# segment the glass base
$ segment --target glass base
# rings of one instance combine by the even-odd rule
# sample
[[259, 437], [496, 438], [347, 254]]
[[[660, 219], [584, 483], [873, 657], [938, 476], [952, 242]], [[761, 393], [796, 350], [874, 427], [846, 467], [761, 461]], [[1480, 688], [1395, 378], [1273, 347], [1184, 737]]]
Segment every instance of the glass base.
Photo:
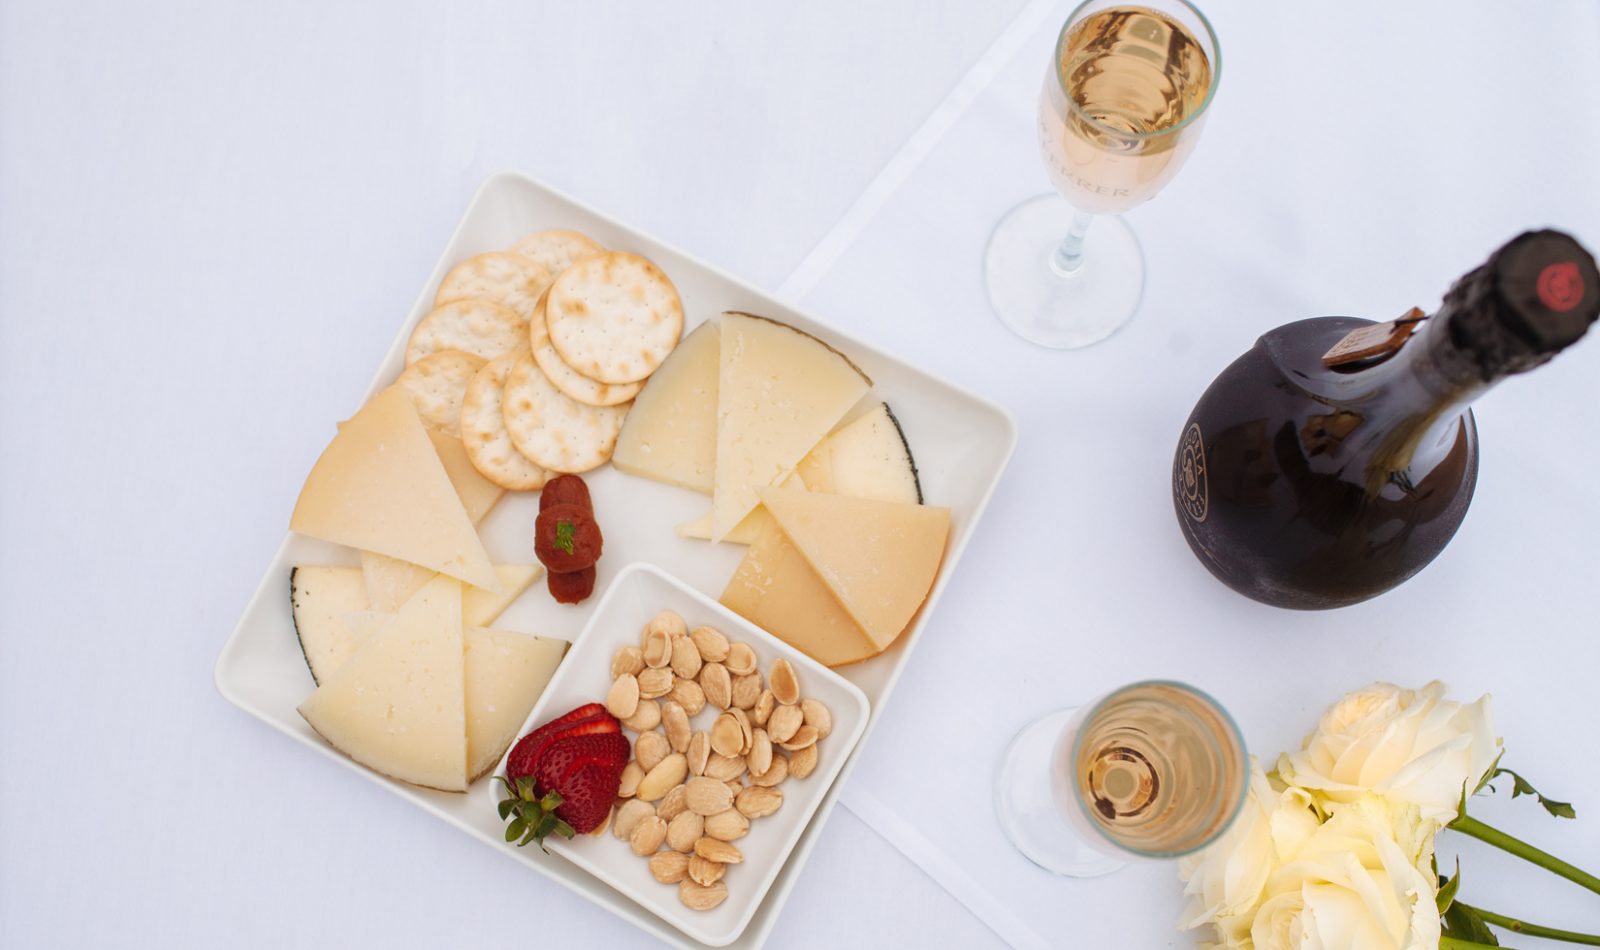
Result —
[[1050, 772], [1054, 748], [1077, 709], [1066, 709], [1052, 713], [1028, 725], [1018, 733], [1002, 755], [993, 790], [998, 823], [1013, 845], [1034, 864], [1057, 875], [1086, 878], [1105, 875], [1123, 867], [1127, 863], [1085, 844], [1071, 829], [1058, 811], [1052, 792]]
[[1084, 241], [1084, 260], [1079, 271], [1062, 277], [1050, 263], [1057, 248], [1067, 233], [1075, 213], [1070, 203], [1054, 193], [1028, 199], [1011, 210], [996, 224], [985, 253], [985, 280], [990, 303], [1002, 322], [1017, 335], [1038, 345], [1054, 349], [1082, 348], [1109, 337], [1130, 320], [1141, 301], [1144, 277], [1144, 258], [1134, 233], [1120, 217], [1097, 216]]

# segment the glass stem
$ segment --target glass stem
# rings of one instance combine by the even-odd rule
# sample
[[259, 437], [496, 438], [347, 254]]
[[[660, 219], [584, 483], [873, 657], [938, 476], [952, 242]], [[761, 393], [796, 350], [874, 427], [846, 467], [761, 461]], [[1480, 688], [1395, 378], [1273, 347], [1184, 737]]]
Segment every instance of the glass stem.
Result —
[[1059, 278], [1074, 278], [1082, 269], [1084, 257], [1083, 250], [1085, 236], [1095, 217], [1092, 213], [1074, 209], [1074, 215], [1067, 234], [1053, 253], [1050, 262], [1051, 269]]

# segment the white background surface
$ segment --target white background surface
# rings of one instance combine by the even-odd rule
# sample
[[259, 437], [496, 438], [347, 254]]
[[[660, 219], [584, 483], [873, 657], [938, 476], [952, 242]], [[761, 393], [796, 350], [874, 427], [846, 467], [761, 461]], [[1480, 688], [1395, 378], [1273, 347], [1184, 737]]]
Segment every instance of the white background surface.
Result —
[[[777, 287], [856, 205], [804, 299], [807, 308], [1011, 407], [1023, 427], [1019, 456], [844, 797], [889, 804], [907, 829], [958, 861], [962, 896], [1013, 942], [1073, 947], [1183, 946], [1170, 867], [1137, 868], [1091, 884], [1056, 882], [999, 845], [989, 816], [987, 774], [1005, 736], [1034, 714], [1145, 675], [1178, 675], [1209, 687], [1234, 709], [1256, 750], [1292, 745], [1330, 699], [1373, 678], [1450, 680], [1464, 696], [1493, 690], [1512, 765], [1578, 806], [1582, 821], [1557, 825], [1528, 804], [1481, 803], [1479, 813], [1593, 868], [1600, 863], [1600, 769], [1592, 754], [1591, 672], [1600, 660], [1594, 585], [1600, 426], [1590, 413], [1600, 346], [1592, 342], [1490, 395], [1478, 413], [1484, 451], [1479, 497], [1457, 540], [1431, 568], [1392, 595], [1336, 614], [1292, 615], [1249, 604], [1218, 585], [1190, 557], [1173, 522], [1165, 481], [1178, 427], [1210, 377], [1270, 325], [1323, 312], [1383, 316], [1434, 303], [1451, 280], [1524, 226], [1555, 223], [1600, 244], [1599, 10], [1578, 0], [1508, 19], [1498, 3], [1209, 4], [1224, 50], [1223, 84], [1199, 150], [1168, 191], [1130, 216], [1148, 255], [1147, 301], [1134, 326], [1083, 354], [1044, 354], [1006, 336], [985, 310], [977, 265], [988, 227], [1008, 206], [1045, 187], [1032, 142], [1032, 103], [1062, 7], [899, 2], [687, 11], [588, 4], [415, 6], [19, 4], [0, 10], [0, 603], [0, 945], [469, 945], [533, 932], [560, 946], [637, 945], [638, 933], [290, 744], [219, 700], [210, 666], [272, 551], [329, 419], [355, 401], [477, 182], [500, 167], [526, 171], [761, 285]], [[770, 945], [990, 946], [1001, 938], [846, 809], [836, 811]], [[1464, 898], [1550, 923], [1600, 929], [1593, 900], [1507, 858], [1470, 849]], [[909, 153], [896, 154], [1021, 10], [1023, 48], [963, 112], [959, 94]]]

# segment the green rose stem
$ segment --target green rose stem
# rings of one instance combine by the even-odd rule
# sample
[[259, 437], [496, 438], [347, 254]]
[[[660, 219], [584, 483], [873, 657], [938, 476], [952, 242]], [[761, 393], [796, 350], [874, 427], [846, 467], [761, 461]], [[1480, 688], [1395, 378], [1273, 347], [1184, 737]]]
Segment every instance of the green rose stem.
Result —
[[1600, 894], [1600, 878], [1586, 872], [1552, 855], [1464, 814], [1447, 825], [1452, 829], [1485, 842], [1559, 875], [1592, 891]]
[[1529, 923], [1457, 902], [1457, 904], [1473, 912], [1485, 922], [1511, 931], [1515, 933], [1593, 946], [1600, 946], [1600, 936], [1557, 929]]
[[1511, 950], [1511, 948], [1501, 947], [1496, 947], [1446, 935], [1440, 937], [1439, 950]]

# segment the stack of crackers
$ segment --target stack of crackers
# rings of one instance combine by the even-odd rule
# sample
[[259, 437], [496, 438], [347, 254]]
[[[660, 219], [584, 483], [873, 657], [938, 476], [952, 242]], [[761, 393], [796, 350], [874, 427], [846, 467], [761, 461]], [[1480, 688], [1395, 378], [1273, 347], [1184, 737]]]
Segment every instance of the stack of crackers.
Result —
[[481, 254], [459, 263], [441, 280], [433, 310], [420, 321], [408, 341], [405, 369], [396, 382], [410, 397], [425, 424], [461, 438], [470, 463], [489, 481], [508, 490], [539, 490], [554, 473], [584, 473], [608, 461], [633, 399], [679, 342], [685, 320], [681, 299], [671, 280], [651, 260], [626, 252], [608, 250], [587, 236], [572, 230], [546, 230], [529, 235], [509, 250]]

